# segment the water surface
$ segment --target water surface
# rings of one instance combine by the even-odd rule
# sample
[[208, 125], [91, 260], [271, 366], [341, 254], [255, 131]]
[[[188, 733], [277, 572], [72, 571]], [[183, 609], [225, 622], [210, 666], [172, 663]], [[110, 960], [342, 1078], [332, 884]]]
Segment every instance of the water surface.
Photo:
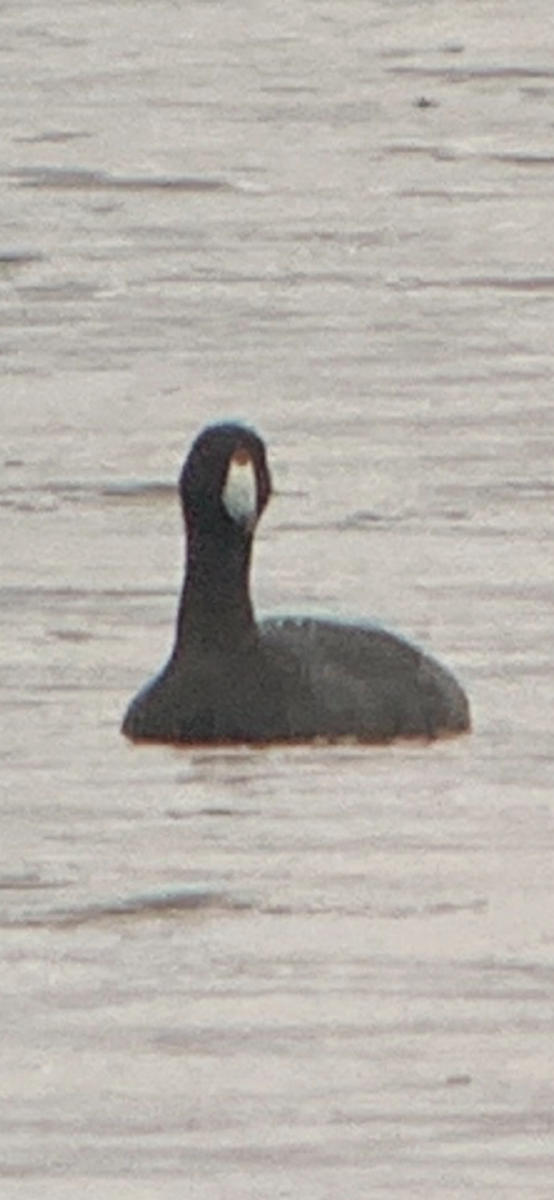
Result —
[[[554, 39], [546, 1], [468, 4], [317, 2], [280, 12], [272, 5], [120, 1], [92, 4], [35, 1], [2, 5], [0, 312], [1, 766], [0, 901], [0, 1171], [5, 1198], [157, 1200], [356, 1196], [551, 1200], [554, 1174], [552, 813], [553, 641], [552, 471], [553, 165]], [[375, 615], [428, 646], [464, 679], [473, 701], [475, 734], [433, 746], [176, 750], [130, 747], [118, 733], [128, 698], [168, 653], [181, 570], [181, 525], [173, 487], [186, 446], [202, 424], [221, 417], [246, 417], [268, 438], [277, 493], [259, 531], [254, 588], [260, 609]]]

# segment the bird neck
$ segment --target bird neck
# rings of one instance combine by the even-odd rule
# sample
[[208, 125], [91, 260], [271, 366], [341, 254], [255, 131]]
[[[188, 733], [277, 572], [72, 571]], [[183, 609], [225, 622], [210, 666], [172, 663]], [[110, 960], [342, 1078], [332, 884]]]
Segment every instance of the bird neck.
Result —
[[227, 648], [235, 646], [255, 630], [254, 615], [249, 593], [249, 579], [252, 539], [238, 530], [226, 528], [220, 532], [211, 530], [209, 534], [189, 528], [187, 532], [187, 545], [185, 579], [179, 608], [175, 654], [193, 644]]

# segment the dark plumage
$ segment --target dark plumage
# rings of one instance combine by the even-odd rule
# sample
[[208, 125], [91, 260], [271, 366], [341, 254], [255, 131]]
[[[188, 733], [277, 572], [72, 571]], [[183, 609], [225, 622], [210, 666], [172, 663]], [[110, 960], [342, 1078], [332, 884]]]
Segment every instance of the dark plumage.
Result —
[[269, 618], [256, 625], [249, 592], [249, 573], [253, 533], [272, 491], [264, 444], [253, 430], [234, 424], [220, 424], [204, 430], [194, 443], [180, 477], [180, 490], [187, 535], [187, 563], [173, 650], [166, 666], [129, 704], [122, 730], [132, 740], [178, 743], [292, 741], [351, 738], [369, 742], [385, 742], [400, 736], [431, 738], [470, 729], [469, 704], [461, 686], [443, 666], [404, 639], [371, 624], [350, 624], [312, 618]]

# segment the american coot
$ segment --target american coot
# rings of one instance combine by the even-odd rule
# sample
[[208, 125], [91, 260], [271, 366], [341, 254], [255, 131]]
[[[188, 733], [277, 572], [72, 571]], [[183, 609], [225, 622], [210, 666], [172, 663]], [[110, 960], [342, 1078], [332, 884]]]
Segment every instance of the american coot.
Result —
[[254, 530], [272, 491], [264, 444], [254, 431], [237, 424], [218, 424], [199, 433], [180, 476], [180, 491], [187, 536], [186, 574], [178, 612], [175, 643], [167, 665], [131, 702], [123, 722], [123, 733], [133, 740], [175, 743], [304, 741], [319, 738], [332, 740], [351, 738], [367, 742], [386, 742], [400, 736], [429, 738], [468, 730], [470, 721], [467, 697], [453, 676], [435, 660], [400, 637], [370, 624], [355, 625], [312, 618], [272, 618], [256, 623], [249, 592], [249, 570]]

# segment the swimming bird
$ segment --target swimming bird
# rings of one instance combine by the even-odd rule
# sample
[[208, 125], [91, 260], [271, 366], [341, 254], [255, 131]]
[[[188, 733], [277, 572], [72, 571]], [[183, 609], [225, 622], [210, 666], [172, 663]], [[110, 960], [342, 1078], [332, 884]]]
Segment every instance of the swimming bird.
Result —
[[249, 578], [254, 531], [272, 493], [264, 443], [254, 430], [232, 422], [206, 427], [194, 442], [180, 475], [179, 488], [186, 530], [186, 566], [172, 651], [166, 666], [131, 701], [121, 729], [131, 740], [172, 743], [260, 743], [350, 739], [381, 744], [399, 737], [433, 738], [470, 729], [468, 698], [452, 674], [437, 661], [404, 638], [371, 623], [352, 624], [313, 617], [272, 617], [256, 622], [250, 595]]

